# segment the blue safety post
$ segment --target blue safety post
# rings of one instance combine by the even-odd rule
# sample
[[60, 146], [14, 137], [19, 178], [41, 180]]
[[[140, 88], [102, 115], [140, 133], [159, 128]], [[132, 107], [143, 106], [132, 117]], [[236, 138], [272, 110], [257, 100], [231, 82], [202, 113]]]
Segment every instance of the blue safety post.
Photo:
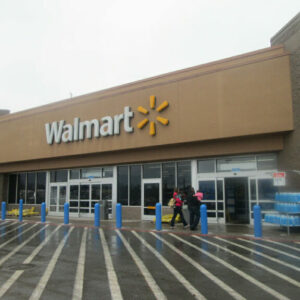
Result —
[[94, 226], [96, 227], [100, 227], [100, 207], [99, 203], [96, 203], [94, 207]]
[[19, 221], [22, 222], [23, 218], [23, 199], [20, 199], [19, 204]]
[[44, 223], [45, 223], [46, 219], [46, 205], [44, 201], [41, 206], [41, 222]]
[[254, 205], [253, 209], [254, 215], [254, 236], [259, 238], [262, 237], [262, 224], [261, 209], [259, 205]]
[[162, 228], [162, 208], [160, 203], [156, 203], [156, 230], [161, 230]]
[[119, 202], [116, 206], [116, 226], [117, 228], [121, 228], [122, 226], [122, 206]]
[[3, 201], [2, 204], [2, 220], [5, 220], [6, 216], [6, 202]]
[[200, 207], [201, 224], [201, 233], [204, 234], [208, 234], [208, 230], [207, 215], [207, 208], [205, 204], [202, 204]]
[[69, 224], [69, 203], [66, 202], [64, 205], [64, 223], [65, 225]]

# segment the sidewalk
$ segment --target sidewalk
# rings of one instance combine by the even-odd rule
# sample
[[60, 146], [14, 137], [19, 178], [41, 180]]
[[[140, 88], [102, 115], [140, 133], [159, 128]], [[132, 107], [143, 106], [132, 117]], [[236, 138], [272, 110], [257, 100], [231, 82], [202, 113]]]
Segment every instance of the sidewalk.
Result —
[[[245, 225], [208, 223], [208, 236], [219, 236], [236, 238], [240, 237], [247, 238], [254, 238], [254, 229], [253, 225]], [[290, 228], [290, 233], [288, 236], [287, 228], [276, 225], [263, 223], [262, 231], [264, 239], [281, 240], [300, 242], [300, 228]], [[122, 229], [126, 230], [148, 231], [155, 230], [155, 223], [151, 221], [131, 220], [123, 220], [122, 225]], [[184, 229], [181, 223], [175, 223], [175, 229], [171, 229], [169, 224], [162, 223], [162, 232], [172, 232], [186, 234], [201, 234], [201, 228], [199, 223], [198, 229], [195, 231], [191, 231], [188, 229]], [[94, 227], [94, 218], [69, 218], [69, 225], [80, 226], [85, 226]], [[64, 217], [59, 217], [47, 216], [46, 222], [51, 224], [64, 224]], [[109, 229], [113, 229], [117, 226], [115, 220], [101, 220], [101, 227]], [[30, 222], [40, 222], [41, 218], [40, 216], [32, 216], [30, 217], [23, 217], [23, 221]], [[8, 217], [7, 220], [13, 219], [18, 221], [18, 217]]]

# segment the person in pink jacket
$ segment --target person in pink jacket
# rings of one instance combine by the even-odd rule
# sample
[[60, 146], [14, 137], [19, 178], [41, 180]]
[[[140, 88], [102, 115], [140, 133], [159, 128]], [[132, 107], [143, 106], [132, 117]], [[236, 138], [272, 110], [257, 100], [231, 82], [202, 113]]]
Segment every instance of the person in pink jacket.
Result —
[[200, 201], [200, 203], [203, 198], [203, 192], [202, 194], [199, 190], [193, 195], [197, 197], [198, 201]]
[[181, 219], [183, 223], [184, 228], [187, 228], [188, 226], [186, 221], [183, 215], [182, 210], [183, 200], [182, 202], [181, 196], [177, 188], [174, 189], [173, 197], [175, 200], [175, 205], [173, 213], [173, 216], [171, 222], [171, 228], [174, 228], [175, 219], [178, 213], [179, 214], [180, 214]]

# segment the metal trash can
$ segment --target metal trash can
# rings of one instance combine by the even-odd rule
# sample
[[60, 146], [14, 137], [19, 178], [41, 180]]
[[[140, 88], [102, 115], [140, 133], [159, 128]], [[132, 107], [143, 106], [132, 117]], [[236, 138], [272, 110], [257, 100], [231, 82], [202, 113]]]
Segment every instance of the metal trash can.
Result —
[[103, 200], [101, 200], [99, 201], [100, 207], [100, 220], [107, 220], [108, 218], [108, 210], [107, 201]]

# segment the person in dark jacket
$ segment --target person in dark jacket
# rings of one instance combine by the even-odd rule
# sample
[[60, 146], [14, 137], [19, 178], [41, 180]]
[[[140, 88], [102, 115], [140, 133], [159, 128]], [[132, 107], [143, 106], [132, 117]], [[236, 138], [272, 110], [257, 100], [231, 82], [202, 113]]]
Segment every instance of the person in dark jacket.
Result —
[[187, 195], [187, 201], [189, 210], [190, 218], [190, 230], [196, 230], [197, 227], [200, 219], [200, 205], [201, 203], [195, 195], [195, 191], [194, 188], [191, 187]]

